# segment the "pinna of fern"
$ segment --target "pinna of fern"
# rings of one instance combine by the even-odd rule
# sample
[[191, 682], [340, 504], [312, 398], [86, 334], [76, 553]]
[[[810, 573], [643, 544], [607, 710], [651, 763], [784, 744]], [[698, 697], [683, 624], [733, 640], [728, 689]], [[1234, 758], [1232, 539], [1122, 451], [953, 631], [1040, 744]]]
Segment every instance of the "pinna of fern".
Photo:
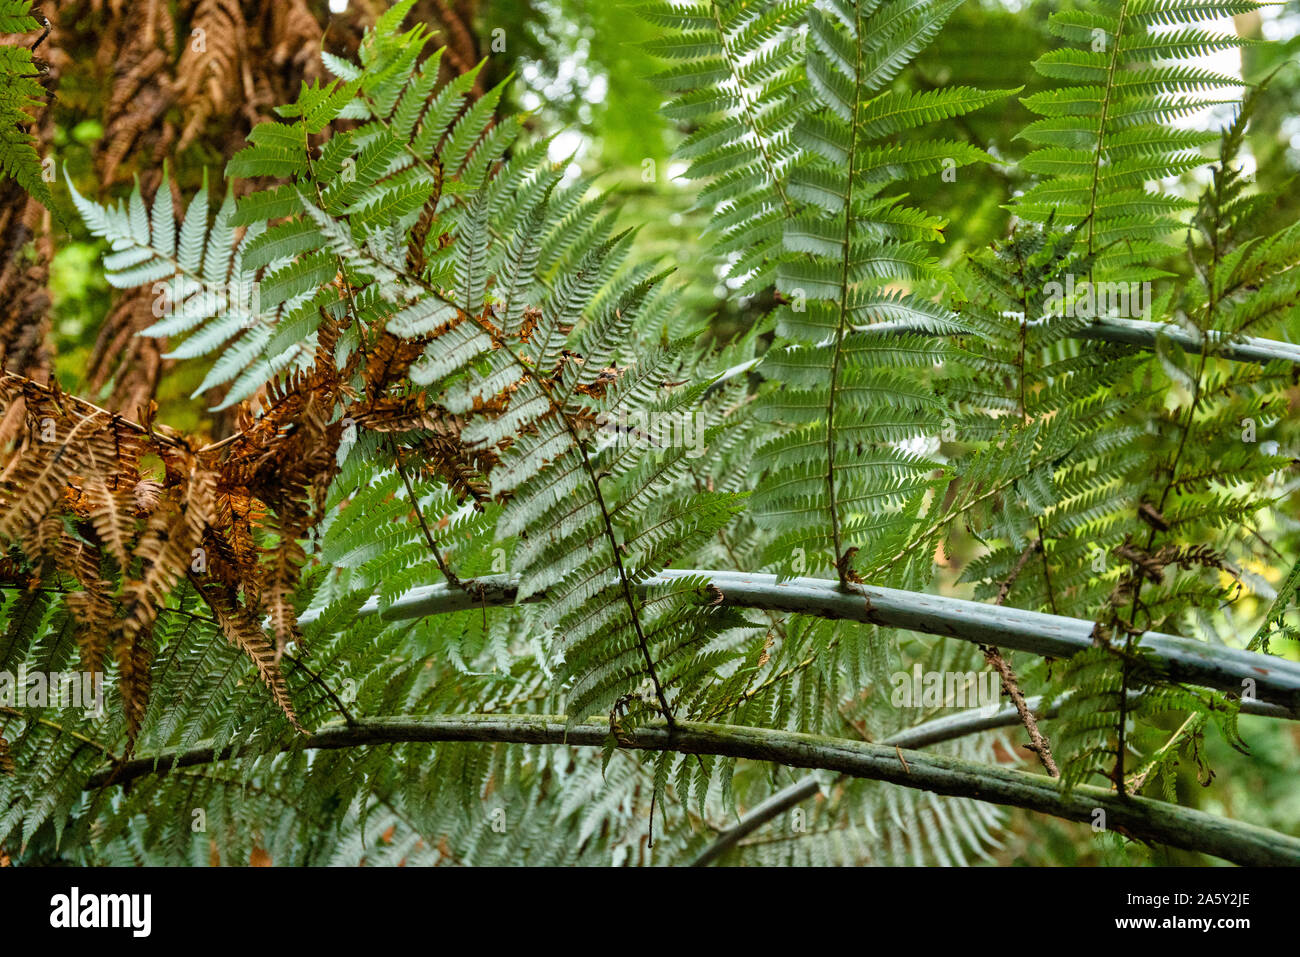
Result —
[[48, 23], [31, 10], [31, 0], [5, 0], [0, 5], [0, 34], [37, 34], [37, 40], [30, 46], [8, 43], [0, 45], [0, 125], [0, 176], [10, 177], [30, 195], [48, 207], [53, 203], [45, 175], [45, 166], [36, 148], [36, 141], [29, 129], [33, 122], [32, 113], [49, 96], [41, 83], [41, 72], [33, 58], [33, 52], [45, 37], [42, 27], [48, 32]]
[[[631, 235], [616, 232], [608, 215], [577, 228], [572, 197], [558, 188], [559, 169], [527, 165], [535, 154], [527, 150], [500, 164], [508, 123], [483, 133], [475, 104], [463, 110], [456, 86], [433, 90], [429, 63], [415, 64], [424, 36], [417, 31], [368, 46], [372, 60], [349, 80], [304, 90], [287, 123], [262, 124], [249, 137], [254, 145], [231, 161], [232, 171], [289, 178], [293, 183], [252, 193], [232, 212], [228, 200], [199, 263], [203, 229], [182, 227], [182, 257], [174, 257], [166, 199], [154, 206], [152, 231], [138, 191], [125, 211], [78, 201], [89, 222], [119, 248], [107, 265], [121, 285], [169, 279], [194, 340], [210, 346], [236, 336], [204, 385], [235, 377], [227, 404], [296, 362], [313, 345], [308, 411], [332, 439], [322, 446], [333, 457], [343, 414], [363, 416], [368, 405], [393, 399], [389, 384], [407, 374], [415, 389], [403, 389], [406, 408], [436, 409], [463, 422], [456, 439], [503, 506], [494, 524], [532, 592], [545, 593], [547, 624], [565, 637], [564, 660], [573, 716], [605, 712], [639, 702], [639, 687], [648, 679], [659, 711], [672, 720], [671, 695], [688, 707], [714, 660], [703, 653], [714, 635], [744, 624], [730, 612], [713, 609], [699, 584], [675, 584], [644, 604], [633, 597], [633, 583], [661, 569], [676, 551], [710, 537], [736, 511], [737, 495], [704, 491], [669, 503], [654, 492], [685, 475], [686, 446], [659, 448], [634, 430], [615, 443], [600, 441], [603, 422], [689, 418], [705, 386], [684, 381], [685, 341], [633, 356], [628, 337], [659, 281], [651, 266], [626, 266]], [[373, 225], [371, 200], [387, 194], [393, 170], [408, 170], [428, 188], [420, 205], [437, 204], [453, 225], [436, 259], [413, 266]], [[342, 382], [352, 375], [369, 376], [373, 345], [388, 335], [406, 343], [367, 396], [344, 407]], [[235, 274], [260, 289], [260, 296], [205, 308], [207, 287]], [[460, 171], [467, 160], [479, 179], [453, 200], [446, 197], [451, 179], [428, 180], [424, 153], [436, 157], [441, 171]], [[323, 132], [330, 119], [363, 113], [375, 117], [368, 125], [327, 138], [316, 157], [306, 137]], [[282, 563], [301, 567], [304, 521], [297, 520], [280, 536]], [[330, 463], [319, 463], [314, 503], [296, 519], [319, 515]], [[200, 223], [205, 201], [201, 195], [185, 218]], [[266, 501], [282, 522], [291, 503]], [[317, 336], [300, 345], [304, 320]], [[401, 456], [400, 443], [371, 450]], [[238, 224], [246, 230], [236, 244], [228, 231]], [[324, 372], [326, 356], [343, 374]], [[271, 211], [278, 223], [253, 217]]]
[[665, 30], [664, 36], [647, 44], [648, 50], [667, 64], [653, 79], [670, 95], [661, 112], [688, 132], [674, 156], [688, 163], [684, 177], [703, 182], [698, 203], [713, 207], [714, 254], [728, 259], [728, 274], [744, 281], [743, 290], [753, 292], [773, 284], [775, 266], [782, 256], [783, 223], [799, 209], [788, 184], [789, 170], [799, 151], [792, 134], [809, 101], [801, 55], [805, 39], [800, 22], [810, 5], [807, 0], [786, 0], [765, 5], [726, 1], [684, 5], [654, 0], [637, 8], [641, 16]]
[[[953, 116], [985, 106], [1001, 96], [963, 89], [913, 95], [889, 89], [890, 82], [953, 12], [954, 3], [838, 3], [809, 11], [808, 77], [816, 105], [797, 123], [792, 140], [801, 153], [789, 172], [788, 190], [800, 207], [785, 223], [778, 287], [789, 304], [780, 307], [777, 329], [780, 350], [764, 358], [764, 373], [783, 384], [765, 396], [759, 414], [790, 429], [758, 453], [754, 464], [765, 471], [753, 507], [782, 534], [774, 539], [768, 557], [804, 556], [808, 571], [833, 570], [844, 582], [859, 577], [854, 556], [873, 563], [892, 524], [886, 517], [923, 493], [932, 464], [900, 449], [901, 442], [938, 433], [942, 406], [917, 375], [941, 362], [946, 345], [928, 335], [958, 328], [950, 313], [925, 297], [922, 289], [941, 274], [926, 245], [942, 238], [942, 221], [907, 207], [887, 190], [899, 181], [990, 158], [976, 147], [961, 142], [890, 143], [889, 136], [938, 116]], [[902, 325], [911, 334], [885, 340], [863, 336], [862, 329], [883, 321]], [[901, 566], [879, 568], [900, 582], [916, 577]], [[810, 512], [828, 516], [829, 527], [808, 524], [802, 517]]]
[[[1153, 426], [1143, 436], [1131, 475], [1132, 503], [1110, 523], [1111, 535], [1122, 537], [1108, 549], [1116, 559], [1106, 603], [1097, 613], [1101, 647], [1071, 661], [1053, 683], [1055, 693], [1071, 692], [1071, 706], [1062, 708], [1062, 736], [1072, 740], [1076, 754], [1069, 780], [1084, 780], [1090, 774], [1108, 775], [1118, 788], [1141, 787], [1154, 772], [1171, 788], [1178, 753], [1188, 754], [1208, 779], [1198, 745], [1206, 725], [1214, 720], [1234, 747], [1244, 747], [1234, 727], [1240, 697], [1250, 697], [1246, 686], [1239, 696], [1202, 693], [1167, 683], [1133, 643], [1134, 632], [1172, 621], [1221, 641], [1226, 611], [1246, 595], [1241, 569], [1255, 561], [1257, 516], [1268, 507], [1292, 458], [1264, 446], [1265, 431], [1280, 421], [1294, 371], [1282, 362], [1248, 366], [1220, 359], [1220, 352], [1240, 333], [1243, 311], [1267, 329], [1285, 319], [1288, 290], [1294, 289], [1296, 249], [1290, 228], [1268, 237], [1252, 236], [1251, 225], [1268, 196], [1246, 194], [1237, 155], [1254, 100], [1251, 96], [1222, 135], [1219, 158], [1199, 201], [1187, 247], [1194, 274], [1174, 295], [1163, 297], [1174, 317], [1201, 343], [1199, 354], [1187, 354], [1176, 342], [1159, 341], [1146, 378], [1162, 377], [1175, 402], [1147, 402]], [[1173, 737], [1143, 729], [1146, 720], [1170, 709], [1189, 714]], [[1154, 741], [1138, 772], [1129, 775], [1123, 755], [1136, 739]], [[1152, 690], [1137, 708], [1129, 708], [1129, 694], [1135, 689]]]
[[1039, 117], [1019, 134], [1035, 147], [1020, 165], [1041, 179], [1015, 202], [1018, 215], [1041, 222], [1053, 217], [1065, 226], [1086, 223], [1087, 251], [1095, 256], [1093, 277], [1123, 281], [1163, 276], [1160, 262], [1176, 252], [1169, 242], [1181, 216], [1194, 204], [1173, 194], [1149, 189], [1147, 184], [1192, 171], [1208, 162], [1202, 149], [1218, 139], [1212, 130], [1190, 129], [1179, 121], [1213, 106], [1236, 102], [1242, 81], [1192, 64], [1196, 57], [1245, 45], [1248, 39], [1204, 30], [1199, 23], [1251, 12], [1264, 5], [1248, 0], [1185, 3], [1180, 0], [1094, 0], [1078, 8], [1052, 12], [1048, 22], [1052, 34], [1069, 44], [1041, 56], [1033, 65], [1041, 75], [1060, 84], [1023, 100]]
[[1092, 259], [1083, 250], [1083, 227], [1055, 228], [1050, 220], [1045, 228], [1023, 223], [1007, 240], [969, 258], [959, 274], [962, 293], [954, 308], [973, 334], [962, 337], [941, 385], [956, 410], [953, 435], [972, 448], [952, 461], [953, 486], [926, 511], [924, 547], [939, 548], [940, 538], [963, 526], [989, 544], [989, 551], [970, 562], [962, 577], [980, 582], [982, 592], [1054, 612], [1088, 617], [1105, 603], [1107, 584], [1096, 582], [1095, 558], [1121, 541], [1114, 533], [1115, 515], [1136, 505], [1125, 476], [1134, 465], [1141, 429], [1131, 418], [1145, 394], [1127, 387], [1143, 357], [1130, 347], [1072, 338], [1094, 318], [1063, 295], [1077, 277], [1087, 276]]

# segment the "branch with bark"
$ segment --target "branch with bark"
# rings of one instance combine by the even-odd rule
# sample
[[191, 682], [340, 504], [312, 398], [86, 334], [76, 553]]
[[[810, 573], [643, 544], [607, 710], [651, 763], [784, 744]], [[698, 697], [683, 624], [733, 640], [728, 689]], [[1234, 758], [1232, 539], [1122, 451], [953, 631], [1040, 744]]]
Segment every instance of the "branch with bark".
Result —
[[[1122, 797], [1097, 787], [1078, 785], [1066, 794], [1054, 778], [891, 746], [784, 731], [680, 721], [670, 730], [663, 724], [645, 725], [620, 735], [619, 746], [627, 749], [740, 758], [820, 770], [1020, 808], [1078, 822], [1094, 823], [1100, 809], [1105, 828], [1130, 838], [1200, 852], [1244, 865], [1300, 865], [1300, 839], [1177, 805], [1134, 796]], [[378, 716], [324, 727], [307, 738], [287, 741], [282, 747], [324, 750], [402, 743], [473, 742], [606, 747], [610, 733], [607, 721], [570, 724], [564, 715], [480, 715]], [[91, 776], [87, 789], [128, 782], [170, 769], [210, 764], [234, 757], [233, 749], [204, 746], [141, 756]], [[252, 754], [246, 745], [240, 753]]]
[[[1023, 721], [1016, 704], [993, 705], [931, 720], [886, 737], [881, 743], [898, 747], [919, 748], [994, 729], [1013, 726]], [[741, 816], [735, 825], [721, 834], [692, 861], [692, 866], [707, 866], [768, 822], [812, 796], [819, 790], [818, 776], [811, 773], [772, 795]], [[1242, 702], [1241, 713], [1274, 718], [1294, 718], [1295, 714], [1278, 706], [1255, 701]], [[1068, 694], [1048, 703], [1042, 695], [1025, 699], [1026, 707], [1041, 718], [1048, 719], [1055, 717]], [[1141, 696], [1141, 692], [1130, 692], [1131, 703]]]
[[[1093, 645], [1094, 622], [953, 598], [857, 584], [853, 592], [844, 592], [833, 579], [796, 578], [779, 581], [772, 575], [713, 570], [668, 570], [641, 583], [641, 589], [684, 578], [708, 577], [722, 605], [861, 622], [1002, 647], [1051, 658], [1068, 658]], [[1228, 691], [1294, 711], [1300, 710], [1300, 663], [1274, 656], [1220, 646], [1148, 631], [1135, 640], [1164, 669], [1167, 679]], [[459, 590], [442, 584], [413, 589], [382, 613], [386, 620], [402, 620], [475, 608], [514, 604], [518, 584], [506, 575], [466, 579]], [[358, 611], [363, 616], [380, 612], [377, 599]], [[310, 610], [299, 621], [306, 626], [317, 617]]]

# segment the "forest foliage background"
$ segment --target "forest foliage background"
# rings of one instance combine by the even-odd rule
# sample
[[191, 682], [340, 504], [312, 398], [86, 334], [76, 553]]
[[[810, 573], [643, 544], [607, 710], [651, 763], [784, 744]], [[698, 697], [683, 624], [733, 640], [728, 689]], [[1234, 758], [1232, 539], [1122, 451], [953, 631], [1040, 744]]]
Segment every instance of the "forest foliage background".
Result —
[[[378, 0], [354, 0], [339, 11], [313, 0], [262, 3], [245, 0], [80, 0], [43, 7], [51, 29], [36, 50], [40, 84], [53, 95], [33, 109], [36, 150], [59, 170], [46, 196], [11, 179], [0, 181], [0, 357], [3, 367], [135, 420], [162, 423], [203, 443], [220, 443], [248, 426], [237, 407], [220, 408], [225, 386], [201, 390], [218, 357], [169, 358], [164, 340], [138, 334], [158, 321], [150, 287], [113, 288], [99, 264], [108, 244], [88, 231], [71, 189], [99, 203], [169, 190], [178, 212], [249, 145], [252, 129], [298, 97], [301, 86], [330, 80], [320, 50], [351, 58], [389, 5]], [[549, 138], [544, 155], [563, 170], [562, 183], [587, 175], [618, 206], [620, 223], [640, 225], [625, 250], [632, 262], [660, 261], [674, 270], [672, 313], [706, 318], [701, 343], [761, 352], [779, 335], [770, 316], [787, 301], [773, 285], [746, 288], [713, 249], [707, 208], [679, 155], [692, 129], [662, 111], [663, 27], [625, 4], [570, 0], [417, 0], [403, 22], [428, 25], [442, 54], [441, 80], [472, 74], [471, 100], [502, 88], [495, 118], [517, 115], [526, 142]], [[993, 159], [907, 182], [907, 204], [944, 217], [938, 265], [955, 271], [967, 256], [1005, 238], [1016, 219], [1009, 203], [1038, 180], [1022, 132], [1038, 115], [1025, 105], [1053, 84], [1030, 64], [1059, 45], [1047, 23], [1060, 4], [1035, 0], [967, 0], [902, 72], [899, 83], [916, 92], [964, 87], [1015, 92], [983, 110], [938, 119], [893, 141], [902, 146], [940, 139], [976, 145]], [[1300, 196], [1291, 184], [1300, 167], [1300, 0], [1289, 0], [1218, 23], [1238, 36], [1268, 40], [1205, 58], [1206, 68], [1269, 81], [1255, 100], [1240, 152], [1253, 190], [1273, 198], [1253, 224], [1259, 235], [1273, 235], [1300, 220]], [[1234, 749], [1232, 735], [1205, 734], [1204, 757], [1169, 769], [1181, 804], [1300, 836], [1300, 797], [1293, 785], [1300, 742], [1296, 724], [1242, 715], [1239, 727], [1250, 754]], [[1131, 859], [1124, 845], [1097, 841], [1088, 827], [1016, 811], [989, 825], [998, 839], [974, 839], [986, 859], [1001, 863], [1119, 863]], [[1250, 632], [1272, 602], [1300, 548], [1293, 479], [1282, 490], [1258, 533], [1278, 560], [1242, 567], [1230, 618]], [[367, 841], [392, 844], [391, 860], [412, 853], [423, 827], [390, 805], [370, 822], [350, 817], [329, 848], [302, 852], [365, 859]], [[664, 783], [655, 779], [632, 799], [583, 766], [593, 784], [570, 801], [617, 804], [627, 834], [611, 840], [615, 861], [644, 858], [647, 801]], [[987, 544], [970, 524], [954, 523], [938, 552], [932, 591], [991, 599], [964, 575], [987, 554]], [[220, 850], [172, 822], [160, 838], [199, 858], [270, 863], [273, 825], [256, 818], [247, 835]], [[59, 826], [22, 837], [31, 859], [59, 859]], [[755, 797], [795, 779], [752, 768], [736, 788]], [[1194, 198], [1210, 179], [1202, 168], [1167, 177], [1171, 194]], [[1021, 761], [1016, 728], [981, 744], [1002, 764]], [[853, 859], [865, 853], [848, 839], [848, 849], [810, 851], [811, 859]], [[594, 812], [571, 822], [583, 841], [600, 826]], [[1236, 109], [1227, 103], [1196, 122], [1227, 124]], [[941, 662], [940, 643], [921, 642], [914, 659]], [[1204, 860], [1184, 852], [1158, 850], [1157, 863]], [[149, 860], [148, 848], [121, 845], [112, 854]], [[479, 634], [473, 654], [496, 655], [489, 636]], [[447, 631], [473, 632], [472, 617], [462, 614]], [[675, 787], [708, 791], [685, 770]], [[607, 770], [615, 779], [640, 773], [615, 761]], [[467, 773], [491, 777], [491, 770], [459, 757]], [[30, 46], [38, 33], [5, 38], [5, 44]], [[693, 854], [706, 840], [701, 835], [679, 840]], [[124, 834], [135, 806], [113, 818]], [[430, 637], [444, 653], [454, 640], [440, 633]], [[399, 847], [404, 825], [412, 825], [411, 847]], [[1294, 657], [1294, 644], [1271, 649]]]

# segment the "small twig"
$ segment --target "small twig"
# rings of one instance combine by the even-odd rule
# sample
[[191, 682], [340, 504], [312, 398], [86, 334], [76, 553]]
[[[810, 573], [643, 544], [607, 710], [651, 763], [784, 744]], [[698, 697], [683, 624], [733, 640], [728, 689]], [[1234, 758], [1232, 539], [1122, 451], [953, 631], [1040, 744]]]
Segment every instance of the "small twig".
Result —
[[1032, 556], [1036, 553], [1044, 550], [1042, 540], [1040, 539], [1030, 545], [1022, 552], [1007, 578], [1001, 582], [993, 604], [999, 606], [1005, 602], [1014, 584]]
[[[1013, 669], [997, 647], [992, 645], [980, 645], [986, 661], [998, 672], [1004, 690], [1011, 699], [1030, 738], [1030, 744], [1024, 746], [1037, 755], [1050, 776], [1059, 777], [1060, 773], [1052, 755], [1049, 742], [1038, 726], [1037, 719], [1027, 704]], [[1044, 550], [1041, 538], [1023, 551], [1009, 575], [1000, 585], [994, 604], [1000, 606], [1005, 602], [1015, 581], [1034, 553]]]
[[245, 431], [239, 431], [220, 440], [204, 446], [198, 450], [196, 454], [203, 455], [217, 451], [235, 442], [244, 437]]
[[441, 552], [439, 544], [428, 525], [413, 486], [403, 467], [400, 447], [394, 441], [392, 445], [394, 453], [396, 469], [402, 480], [422, 531], [440, 570], [450, 584], [462, 590], [468, 590], [466, 586], [450, 568]]
[[356, 726], [357, 722], [349, 710], [335, 692], [323, 679], [320, 675], [303, 663], [302, 659], [292, 654], [287, 654], [288, 659], [306, 673], [314, 684], [318, 685], [333, 702], [338, 712], [349, 727]]
[[995, 646], [981, 646], [987, 661], [999, 674], [1003, 688], [1011, 699], [1030, 738], [1031, 743], [1023, 746], [1037, 755], [1050, 776], [1059, 777], [1060, 773], [1052, 755], [1049, 743], [1038, 727], [1037, 720], [1027, 705], [1013, 669]]

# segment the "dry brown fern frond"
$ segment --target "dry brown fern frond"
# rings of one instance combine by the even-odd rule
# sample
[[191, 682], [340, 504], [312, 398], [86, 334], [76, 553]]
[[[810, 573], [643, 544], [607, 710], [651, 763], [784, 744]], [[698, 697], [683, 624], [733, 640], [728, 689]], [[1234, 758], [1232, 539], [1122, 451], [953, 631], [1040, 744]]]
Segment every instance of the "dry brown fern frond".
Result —
[[[152, 622], [158, 611], [148, 612], [129, 603], [121, 614], [118, 607], [142, 587], [129, 579], [137, 558], [147, 581], [160, 574], [156, 556], [150, 554], [146, 537], [136, 542], [138, 521], [134, 489], [140, 480], [139, 463], [146, 450], [174, 455], [176, 439], [146, 432], [142, 426], [59, 391], [56, 381], [49, 387], [12, 375], [0, 379], [0, 403], [7, 408], [22, 405], [22, 430], [0, 477], [0, 544], [15, 544], [37, 569], [57, 569], [82, 587], [68, 597], [68, 606], [78, 624], [78, 642], [85, 666], [98, 671], [110, 647], [119, 665], [119, 682], [131, 740], [138, 732], [148, 697], [152, 656]], [[103, 556], [101, 546], [116, 560], [123, 583], [121, 599], [114, 595], [112, 585], [102, 576]], [[74, 537], [64, 525], [65, 516], [82, 526], [83, 538]], [[149, 525], [157, 525], [164, 510], [159, 508], [149, 517]], [[158, 590], [145, 590], [153, 598]]]
[[166, 339], [139, 336], [141, 331], [159, 320], [154, 311], [154, 298], [148, 286], [122, 292], [101, 325], [93, 350], [87, 364], [87, 374], [83, 388], [87, 394], [100, 395], [107, 393], [106, 405], [115, 411], [135, 415], [152, 401], [164, 374], [172, 364], [162, 357], [167, 348]]
[[128, 568], [131, 545], [137, 530], [136, 505], [134, 491], [139, 476], [134, 476], [135, 481], [124, 481], [120, 472], [107, 479], [100, 475], [88, 477], [82, 491], [86, 504], [87, 514], [101, 543], [117, 561], [119, 568]]
[[231, 590], [219, 587], [204, 588], [198, 580], [192, 577], [191, 581], [212, 610], [224, 635], [254, 662], [260, 678], [295, 729], [305, 733], [295, 713], [282, 672], [279, 667], [276, 649], [266, 638], [259, 625], [238, 604]]
[[367, 358], [363, 375], [367, 394], [376, 400], [385, 394], [391, 384], [403, 382], [411, 366], [424, 352], [423, 340], [403, 339], [384, 330]]
[[[168, 455], [169, 486], [145, 523], [133, 549], [133, 568], [125, 575], [121, 593], [122, 617], [115, 629], [114, 652], [119, 668], [121, 693], [127, 718], [129, 739], [134, 740], [146, 711], [150, 688], [154, 650], [153, 631], [158, 615], [172, 593], [193, 567], [201, 564], [199, 557], [204, 532], [215, 516], [215, 474], [195, 465], [191, 456], [173, 452]], [[170, 478], [177, 471], [183, 473], [178, 483]]]
[[[216, 555], [224, 565], [214, 572], [227, 586], [242, 589], [246, 606], [263, 610], [270, 618], [276, 638], [274, 656], [278, 659], [288, 642], [301, 640], [293, 601], [307, 557], [301, 542], [322, 519], [328, 487], [337, 473], [337, 452], [346, 427], [338, 412], [344, 390], [329, 349], [321, 349], [314, 368], [268, 384], [258, 399], [259, 413], [255, 416], [249, 403], [242, 404], [237, 413], [240, 432], [203, 454], [218, 474], [217, 499], [218, 518], [212, 532], [217, 541]], [[256, 545], [253, 530], [258, 525], [274, 533], [275, 543], [262, 549]]]
[[112, 583], [101, 577], [102, 557], [99, 550], [85, 542], [76, 540], [65, 532], [57, 553], [57, 563], [60, 569], [81, 586], [81, 590], [71, 592], [66, 596], [65, 601], [77, 624], [77, 640], [83, 667], [90, 672], [100, 672], [111, 641], [112, 631], [117, 627], [116, 608]]
[[243, 13], [238, 0], [201, 0], [190, 23], [191, 33], [177, 66], [176, 94], [186, 108], [187, 120], [177, 148], [182, 151], [195, 140], [212, 117], [226, 115], [245, 92], [241, 66], [248, 43]]
[[224, 583], [245, 589], [246, 601], [257, 602], [261, 586], [261, 577], [258, 571], [260, 554], [255, 537], [255, 527], [261, 525], [266, 512], [265, 505], [253, 497], [246, 482], [240, 482], [237, 470], [225, 468], [221, 475], [216, 497], [216, 521], [208, 536], [211, 554], [209, 573]]
[[42, 525], [61, 509], [66, 489], [91, 476], [117, 477], [134, 470], [146, 443], [141, 429], [106, 411], [59, 393], [57, 387], [49, 388], [19, 376], [7, 375], [0, 379], [0, 421], [6, 420], [9, 409], [23, 403], [19, 442], [0, 473], [0, 541], [18, 541], [30, 557], [43, 556], [46, 537]]
[[149, 517], [134, 549], [134, 558], [141, 563], [138, 576], [129, 576], [122, 589], [127, 631], [143, 632], [152, 627], [159, 610], [188, 570], [197, 563], [204, 564], [201, 554], [195, 554], [201, 545], [205, 528], [215, 520], [216, 474], [193, 464], [191, 459], [187, 474], [163, 497], [160, 504]]
[[287, 67], [303, 74], [304, 79], [318, 79], [320, 72], [320, 59], [317, 53], [320, 47], [322, 36], [321, 25], [304, 0], [281, 0], [263, 7], [264, 14], [270, 16], [270, 25], [266, 33], [271, 63], [277, 68], [282, 70]]
[[301, 642], [293, 598], [301, 576], [301, 571], [307, 559], [299, 538], [305, 533], [301, 528], [302, 517], [297, 515], [277, 529], [278, 537], [276, 545], [268, 551], [268, 567], [267, 583], [262, 595], [263, 604], [267, 608], [276, 642], [275, 652], [277, 661], [290, 642]]
[[113, 645], [114, 657], [118, 667], [118, 687], [127, 724], [127, 752], [131, 750], [144, 721], [152, 688], [152, 666], [156, 648], [151, 627], [144, 630], [122, 628], [117, 632]]
[[[110, 94], [103, 106], [104, 136], [97, 147], [96, 166], [101, 183], [113, 183], [118, 177], [118, 168], [130, 154], [147, 158], [149, 167], [157, 166], [168, 155], [177, 135], [174, 125], [164, 119], [175, 100], [172, 66], [176, 55], [176, 31], [168, 5], [158, 0], [145, 0], [111, 12], [108, 22], [93, 32], [89, 42], [96, 55], [100, 74], [110, 77]], [[82, 24], [68, 25], [73, 32]]]
[[[281, 417], [295, 415], [304, 437], [285, 445], [279, 429], [252, 432], [246, 460], [222, 465], [195, 451], [181, 436], [154, 424], [144, 426], [21, 376], [0, 376], [0, 422], [17, 422], [0, 478], [0, 547], [17, 546], [36, 574], [6, 556], [5, 579], [30, 587], [45, 568], [80, 586], [65, 599], [78, 627], [78, 641], [87, 669], [98, 670], [110, 652], [117, 664], [129, 742], [135, 741], [148, 706], [155, 646], [154, 629], [159, 614], [183, 580], [191, 580], [205, 596], [218, 595], [223, 631], [246, 652], [279, 705], [298, 728], [277, 663], [278, 652], [257, 627], [254, 610], [261, 607], [258, 592], [245, 588], [245, 605], [237, 602], [240, 587], [270, 578], [272, 616], [282, 643], [294, 634], [292, 597], [306, 556], [296, 541], [319, 516], [325, 480], [313, 474], [337, 445], [338, 424], [330, 426], [307, 385], [293, 395], [276, 393]], [[264, 566], [253, 536], [253, 523], [265, 508], [252, 488], [238, 489], [242, 478], [252, 475], [266, 498], [282, 509], [276, 520], [297, 534], [282, 539], [272, 560]], [[161, 478], [141, 476], [144, 457], [156, 456], [164, 466]], [[275, 470], [290, 476], [292, 494], [276, 491]], [[307, 454], [312, 441], [326, 444], [328, 452]], [[292, 469], [280, 455], [297, 457]]]

